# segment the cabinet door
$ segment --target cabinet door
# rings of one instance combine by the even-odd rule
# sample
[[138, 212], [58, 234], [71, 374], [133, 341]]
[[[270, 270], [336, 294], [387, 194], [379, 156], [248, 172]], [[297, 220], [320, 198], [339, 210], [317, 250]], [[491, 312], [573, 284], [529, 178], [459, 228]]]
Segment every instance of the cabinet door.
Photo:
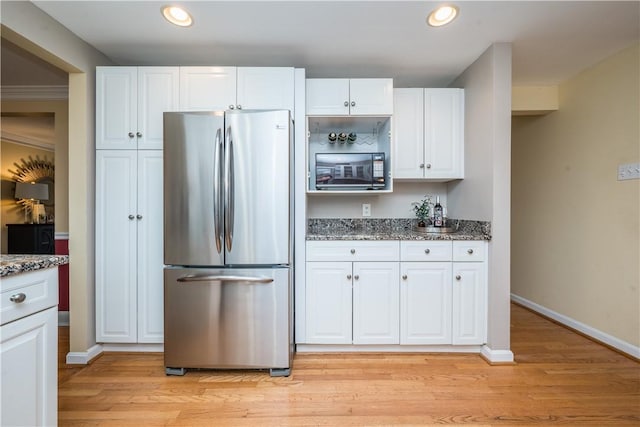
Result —
[[53, 307], [4, 325], [0, 327], [0, 367], [1, 394], [0, 426], [57, 426], [57, 308]]
[[394, 89], [394, 108], [393, 121], [394, 135], [393, 178], [424, 178], [424, 116], [423, 112], [424, 94], [424, 89]]
[[136, 286], [136, 185], [137, 151], [117, 150], [98, 150], [96, 154], [96, 336], [96, 342], [106, 342], [129, 343], [136, 342], [136, 319], [137, 315]]
[[137, 115], [137, 67], [97, 67], [96, 72], [96, 149], [136, 149]]
[[438, 179], [448, 179], [463, 178], [464, 156], [464, 89], [425, 89], [424, 108], [425, 178]]
[[349, 79], [306, 79], [306, 115], [349, 115]]
[[179, 92], [179, 67], [138, 67], [138, 99], [137, 103], [138, 113], [137, 129], [138, 149], [163, 149], [163, 112], [178, 110]]
[[352, 344], [352, 262], [306, 262], [306, 307], [307, 343], [312, 344]]
[[144, 343], [163, 343], [163, 337], [163, 180], [163, 152], [159, 150], [138, 151], [137, 168], [138, 181], [137, 190], [137, 209], [136, 213], [137, 237], [137, 342]]
[[452, 294], [451, 287], [451, 279], [452, 267], [450, 262], [406, 262], [401, 264], [401, 311], [400, 343], [417, 345], [446, 344], [452, 344], [451, 328], [452, 324], [451, 315]]
[[180, 111], [222, 111], [235, 107], [236, 101], [236, 67], [180, 67], [180, 82], [179, 87], [180, 97]]
[[399, 295], [398, 262], [358, 262], [353, 264], [353, 344], [399, 344]]
[[237, 69], [237, 104], [243, 109], [285, 109], [294, 112], [294, 69], [290, 67], [241, 67]]
[[350, 105], [350, 115], [393, 115], [393, 79], [351, 79], [349, 91]]
[[487, 306], [487, 284], [485, 263], [477, 262], [454, 262], [453, 267], [453, 333], [452, 339], [454, 345], [471, 345], [484, 344], [486, 340]]

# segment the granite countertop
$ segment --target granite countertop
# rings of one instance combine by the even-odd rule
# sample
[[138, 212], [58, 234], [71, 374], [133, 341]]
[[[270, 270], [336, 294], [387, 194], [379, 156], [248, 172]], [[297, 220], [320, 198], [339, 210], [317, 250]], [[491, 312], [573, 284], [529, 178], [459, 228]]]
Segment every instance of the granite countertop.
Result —
[[457, 231], [450, 233], [423, 233], [416, 230], [416, 221], [412, 219], [356, 219], [308, 219], [306, 240], [443, 240], [491, 240], [490, 222], [481, 221], [455, 220], [449, 220], [449, 224]]
[[21, 273], [54, 267], [69, 263], [69, 255], [0, 255], [0, 277], [4, 277], [19, 274]]

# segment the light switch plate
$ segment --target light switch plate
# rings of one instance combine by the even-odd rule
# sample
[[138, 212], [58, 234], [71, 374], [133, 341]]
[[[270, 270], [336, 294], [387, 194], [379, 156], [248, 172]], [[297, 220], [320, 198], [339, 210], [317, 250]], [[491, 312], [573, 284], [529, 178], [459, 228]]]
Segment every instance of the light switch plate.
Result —
[[640, 179], [640, 163], [630, 163], [628, 164], [623, 164], [618, 166], [618, 180], [625, 180]]

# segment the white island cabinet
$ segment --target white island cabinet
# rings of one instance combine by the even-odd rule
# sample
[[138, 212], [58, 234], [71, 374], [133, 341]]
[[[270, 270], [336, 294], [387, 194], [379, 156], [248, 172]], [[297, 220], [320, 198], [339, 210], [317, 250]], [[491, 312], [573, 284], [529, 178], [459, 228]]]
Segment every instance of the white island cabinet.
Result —
[[1, 318], [0, 335], [1, 399], [0, 426], [57, 426], [57, 338], [58, 268], [47, 268], [1, 278]]

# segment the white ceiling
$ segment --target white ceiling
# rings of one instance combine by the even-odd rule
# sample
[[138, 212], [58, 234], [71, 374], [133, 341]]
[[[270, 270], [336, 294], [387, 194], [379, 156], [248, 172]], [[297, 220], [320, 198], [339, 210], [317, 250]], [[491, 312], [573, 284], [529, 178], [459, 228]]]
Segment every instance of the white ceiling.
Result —
[[395, 87], [426, 86], [447, 86], [494, 42], [511, 42], [513, 46], [513, 85], [540, 85], [557, 84], [640, 39], [640, 1], [552, 1], [457, 1], [460, 11], [459, 18], [446, 28], [431, 28], [425, 24], [426, 14], [441, 2], [420, 1], [188, 1], [176, 2], [186, 7], [194, 17], [194, 26], [185, 29], [172, 26], [163, 20], [159, 8], [168, 1], [33, 1], [34, 4], [120, 65], [197, 65], [292, 66], [306, 68], [307, 77], [393, 77]]

